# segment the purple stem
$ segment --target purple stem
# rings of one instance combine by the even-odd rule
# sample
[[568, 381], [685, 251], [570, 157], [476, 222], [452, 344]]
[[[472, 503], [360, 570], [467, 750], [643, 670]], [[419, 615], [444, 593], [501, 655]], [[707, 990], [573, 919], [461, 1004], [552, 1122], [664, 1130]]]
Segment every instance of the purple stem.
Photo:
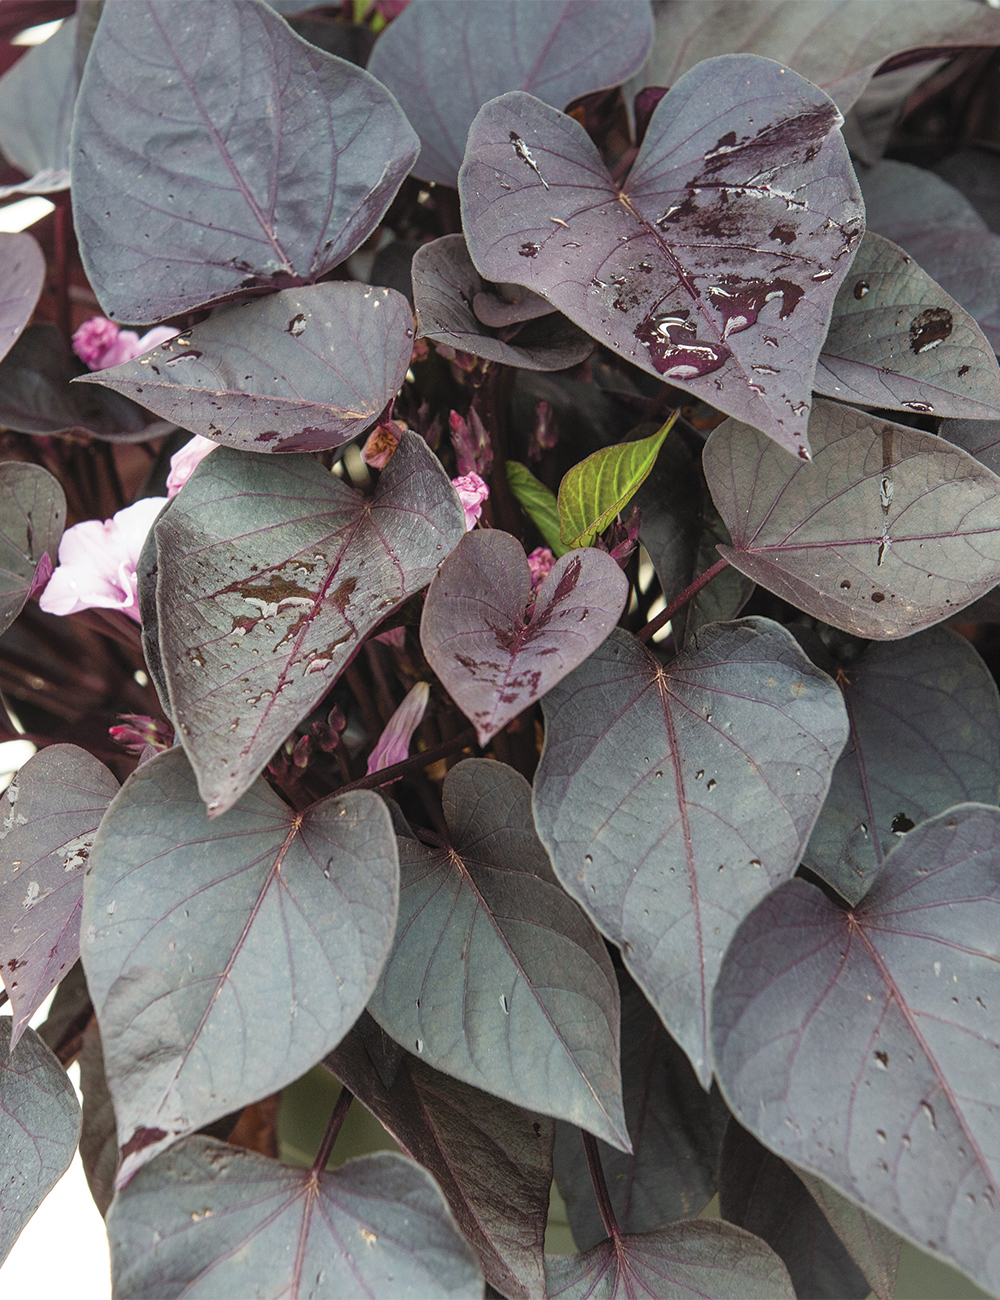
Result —
[[621, 1236], [606, 1183], [596, 1138], [581, 1129], [590, 1174], [596, 1199], [598, 1204], [605, 1229], [609, 1238], [617, 1244]]
[[729, 561], [723, 556], [701, 574], [660, 613], [636, 634], [639, 641], [645, 643], [662, 627], [674, 617], [692, 598], [729, 565]]
[[325, 1168], [341, 1128], [345, 1120], [354, 1096], [346, 1087], [342, 1087], [310, 1171], [311, 1175], [318, 1176]]
[[340, 794], [351, 790], [376, 788], [390, 783], [416, 768], [423, 769], [431, 764], [476, 742], [476, 730], [470, 727], [451, 739], [400, 762], [339, 787], [335, 793]]

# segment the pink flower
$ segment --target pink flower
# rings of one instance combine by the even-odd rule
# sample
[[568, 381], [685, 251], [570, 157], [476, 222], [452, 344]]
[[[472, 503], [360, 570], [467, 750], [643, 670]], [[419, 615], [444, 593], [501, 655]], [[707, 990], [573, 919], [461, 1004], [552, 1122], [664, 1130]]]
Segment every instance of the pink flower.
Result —
[[216, 443], [200, 435], [196, 435], [170, 458], [171, 467], [166, 485], [169, 500], [177, 495], [190, 477], [197, 465], [216, 447]]
[[393, 714], [378, 740], [368, 760], [367, 775], [403, 761], [409, 756], [409, 749], [413, 735], [423, 718], [429, 701], [430, 687], [427, 682], [420, 682], [410, 690], [402, 703]]
[[450, 413], [449, 420], [451, 440], [456, 453], [457, 468], [462, 476], [472, 473], [488, 475], [492, 466], [493, 454], [490, 436], [474, 407], [469, 410], [468, 422], [453, 409]]
[[109, 521], [90, 520], [71, 527], [64, 533], [58, 551], [59, 564], [38, 600], [43, 611], [60, 615], [67, 615], [91, 608], [119, 609], [139, 623], [136, 573], [139, 556], [149, 531], [167, 500], [162, 497], [145, 498], [118, 512]]
[[489, 496], [489, 488], [478, 473], [470, 473], [453, 479], [452, 484], [458, 495], [465, 512], [466, 530], [471, 530], [482, 515], [482, 504]]
[[532, 591], [536, 589], [552, 569], [556, 561], [556, 557], [548, 547], [541, 546], [536, 548], [526, 557], [531, 575]]
[[99, 315], [81, 324], [72, 337], [73, 350], [91, 370], [100, 370], [122, 364], [176, 336], [180, 331], [168, 326], [155, 327], [140, 338], [135, 331], [121, 330], [117, 324]]
[[148, 746], [159, 752], [169, 749], [173, 742], [173, 731], [169, 724], [163, 720], [144, 715], [126, 714], [118, 714], [119, 725], [109, 727], [109, 734], [113, 740], [131, 754], [140, 756]]

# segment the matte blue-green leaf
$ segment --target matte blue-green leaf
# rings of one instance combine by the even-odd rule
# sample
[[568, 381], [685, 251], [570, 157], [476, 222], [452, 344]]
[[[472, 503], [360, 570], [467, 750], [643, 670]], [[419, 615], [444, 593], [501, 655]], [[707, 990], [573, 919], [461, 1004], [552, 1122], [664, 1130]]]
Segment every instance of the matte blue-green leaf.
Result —
[[78, 18], [73, 16], [64, 20], [58, 30], [41, 44], [30, 49], [0, 77], [0, 146], [4, 157], [29, 178], [22, 186], [11, 186], [9, 190], [27, 193], [48, 193], [69, 188], [69, 149], [74, 107], [79, 83], [79, 71], [76, 63]]
[[66, 500], [62, 487], [56, 478], [41, 466], [12, 460], [0, 463], [0, 634], [7, 629], [22, 610], [43, 563], [55, 567], [66, 518]]
[[30, 320], [45, 281], [46, 269], [45, 258], [39, 245], [31, 234], [22, 233], [0, 233], [0, 327], [0, 360], [8, 353]]

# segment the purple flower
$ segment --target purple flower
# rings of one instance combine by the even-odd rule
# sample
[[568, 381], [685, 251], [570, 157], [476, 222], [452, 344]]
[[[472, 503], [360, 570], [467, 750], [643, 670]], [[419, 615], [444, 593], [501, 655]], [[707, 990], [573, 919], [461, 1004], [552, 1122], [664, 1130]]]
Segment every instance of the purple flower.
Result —
[[200, 435], [196, 435], [170, 458], [171, 469], [166, 483], [169, 500], [177, 495], [190, 477], [197, 465], [216, 447], [216, 443]]
[[477, 474], [488, 475], [492, 466], [493, 454], [490, 437], [475, 408], [470, 408], [468, 422], [453, 409], [450, 413], [449, 420], [451, 440], [456, 454], [456, 462], [460, 475]]
[[471, 530], [482, 515], [482, 504], [489, 496], [489, 488], [478, 473], [470, 473], [453, 479], [452, 484], [458, 495], [465, 512], [466, 530]]
[[552, 551], [547, 547], [541, 546], [536, 548], [526, 557], [531, 575], [532, 590], [535, 591], [552, 569], [555, 563], [555, 557]]
[[58, 551], [59, 564], [39, 598], [39, 605], [45, 612], [67, 615], [91, 608], [119, 609], [138, 623], [140, 619], [138, 607], [136, 570], [141, 551], [149, 531], [167, 500], [162, 496], [142, 499], [115, 514], [113, 518], [105, 521], [91, 520], [73, 526], [64, 533]]
[[170, 326], [157, 326], [141, 337], [133, 330], [121, 330], [117, 324], [99, 315], [90, 319], [82, 324], [72, 336], [73, 350], [91, 370], [100, 370], [122, 364], [176, 336], [180, 331]]
[[430, 687], [427, 682], [421, 682], [412, 688], [390, 719], [378, 740], [368, 760], [367, 771], [369, 775], [405, 760], [409, 755], [410, 744], [414, 733], [424, 716], [429, 699]]

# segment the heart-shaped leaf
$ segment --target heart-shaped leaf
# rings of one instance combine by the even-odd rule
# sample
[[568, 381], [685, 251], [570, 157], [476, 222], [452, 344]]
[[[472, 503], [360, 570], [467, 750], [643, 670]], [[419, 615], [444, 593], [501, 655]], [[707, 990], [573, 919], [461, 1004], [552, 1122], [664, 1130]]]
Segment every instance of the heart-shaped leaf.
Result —
[[796, 464], [780, 454], [762, 433], [734, 420], [713, 431], [702, 458], [714, 501], [733, 538], [733, 547], [720, 546], [718, 551], [745, 575], [817, 618], [856, 635], [885, 640], [908, 636], [953, 614], [1000, 583], [1000, 479], [966, 453], [934, 435], [897, 425], [847, 407], [817, 400], [809, 426], [813, 464]]
[[11, 1054], [11, 1018], [0, 1016], [0, 1264], [5, 1259], [28, 1220], [69, 1167], [80, 1135], [80, 1110], [72, 1084], [62, 1066], [33, 1030], [28, 1029]]
[[[632, 171], [619, 189], [580, 123], [520, 92], [490, 102], [474, 122], [460, 180], [463, 221], [472, 259], [483, 277], [520, 284], [543, 296], [595, 337], [631, 362], [766, 432], [787, 449], [807, 455], [806, 420], [815, 368], [835, 298], [864, 227], [863, 208], [834, 105], [823, 92], [781, 66], [748, 54], [707, 60], [681, 79], [655, 109]], [[705, 103], [717, 106], [706, 120]]]
[[993, 1062], [1000, 1046], [992, 1010], [1000, 998], [996, 913], [1000, 890], [1000, 809], [966, 803], [914, 829], [890, 855], [858, 908], [846, 912], [805, 881], [789, 881], [761, 903], [739, 928], [726, 955], [713, 1003], [713, 1030], [718, 1076], [727, 1101], [742, 1125], [771, 1150], [821, 1177], [918, 1246], [951, 1261], [993, 1294], [1000, 1286], [1000, 1267], [997, 1263], [1000, 1107]]
[[678, 1223], [648, 1233], [607, 1239], [583, 1254], [563, 1257], [551, 1256], [546, 1261], [549, 1300], [627, 1300], [640, 1295], [652, 1300], [697, 1300], [710, 1295], [715, 1300], [794, 1300], [795, 1292], [781, 1259], [761, 1239], [727, 1222], [705, 1219]]
[[560, 889], [532, 825], [529, 785], [517, 772], [493, 760], [465, 760], [447, 774], [443, 790], [444, 813], [451, 832], [451, 845], [432, 848], [406, 836], [399, 837], [401, 882], [400, 917], [395, 943], [368, 1009], [391, 1037], [436, 1069], [528, 1109], [559, 1117], [592, 1131], [620, 1149], [629, 1150], [621, 1099], [618, 987], [604, 944], [577, 906]]
[[569, 552], [559, 559], [540, 587], [529, 619], [524, 616], [531, 597], [531, 576], [523, 548], [515, 538], [499, 530], [467, 532], [442, 565], [427, 594], [421, 621], [421, 644], [428, 661], [452, 697], [474, 725], [481, 745], [549, 690], [599, 646], [617, 622], [628, 596], [628, 581], [611, 555], [593, 549]]
[[55, 566], [66, 517], [66, 500], [60, 483], [42, 467], [17, 461], [5, 461], [0, 466], [0, 633], [6, 630], [18, 616], [37, 579], [44, 583]]
[[860, 900], [888, 853], [913, 826], [962, 801], [997, 803], [1000, 798], [1000, 696], [987, 666], [967, 640], [944, 628], [934, 628], [897, 643], [872, 644], [838, 674], [851, 725], [851, 738], [834, 771], [829, 795], [804, 854], [804, 862], [854, 905]]
[[422, 438], [406, 433], [369, 499], [351, 489], [309, 456], [260, 457], [222, 447], [201, 463], [156, 528], [160, 641], [172, 710], [211, 815], [225, 811], [255, 779], [282, 741], [322, 698], [370, 630], [392, 610], [427, 585], [441, 561], [465, 534], [464, 513], [448, 478]]
[[712, 1073], [708, 1023], [711, 991], [725, 948], [740, 919], [779, 881], [791, 876], [826, 795], [833, 766], [847, 737], [847, 720], [837, 686], [809, 662], [786, 630], [764, 618], [704, 627], [690, 647], [664, 668], [635, 638], [619, 630], [545, 698], [545, 744], [534, 787], [534, 820], [559, 880], [609, 939], [621, 946], [624, 963], [690, 1059], [706, 1089]]
[[44, 283], [46, 270], [44, 256], [36, 240], [29, 233], [1, 233], [0, 238], [0, 329], [0, 358], [6, 356], [30, 319]]
[[[623, 971], [618, 974], [622, 997], [622, 1076], [626, 1121], [633, 1140], [633, 1154], [626, 1155], [597, 1140], [615, 1218], [623, 1232], [643, 1233], [695, 1214], [706, 1205], [715, 1192], [719, 1147], [729, 1114], [716, 1090], [709, 1094], [702, 1089], [683, 1052], [674, 1043], [644, 996]], [[554, 1154], [555, 1175], [577, 1247], [585, 1252], [607, 1237], [595, 1197], [580, 1130], [561, 1122], [557, 1124]]]
[[561, 541], [568, 546], [590, 546], [596, 535], [604, 531], [617, 514], [621, 513], [652, 471], [661, 447], [676, 417], [672, 416], [661, 428], [646, 438], [601, 449], [574, 465], [561, 480], [558, 497]]
[[370, 59], [369, 70], [393, 92], [420, 135], [421, 151], [413, 172], [424, 180], [455, 186], [470, 125], [484, 103], [508, 91], [528, 91], [558, 108], [583, 95], [622, 83], [642, 66], [652, 43], [652, 16], [648, 0], [567, 0], [560, 4], [540, 4], [535, 0], [492, 0], [486, 6], [476, 0], [413, 0], [381, 36]]
[[547, 315], [536, 324], [530, 315], [519, 328], [487, 324], [477, 313], [473, 304], [481, 305], [489, 286], [480, 276], [469, 255], [464, 235], [448, 235], [419, 247], [411, 263], [414, 300], [421, 336], [497, 363], [532, 370], [562, 370], [581, 363], [593, 350], [593, 341], [567, 318], [553, 313], [550, 304], [546, 304]]
[[118, 1185], [175, 1139], [290, 1082], [318, 1062], [344, 1035], [364, 1007], [393, 939], [399, 870], [391, 822], [383, 801], [366, 790], [328, 797], [297, 815], [263, 782], [257, 783], [223, 821], [208, 821], [186, 756], [176, 748], [141, 765], [118, 794], [94, 842], [85, 886], [81, 948], [90, 991], [100, 1023], [107, 1077], [114, 1101], [123, 1161]]
[[250, 451], [314, 451], [338, 446], [358, 435], [373, 422], [401, 388], [410, 359], [413, 334], [412, 311], [404, 298], [393, 291], [350, 282], [334, 282], [272, 294], [268, 297], [218, 311], [204, 323], [125, 364], [82, 378], [132, 398], [174, 423], [223, 444]]
[[508, 460], [505, 467], [509, 486], [514, 497], [522, 507], [556, 557], [560, 558], [570, 549], [562, 544], [560, 537], [557, 496], [536, 478], [526, 466], [519, 462]]
[[1000, 422], [993, 420], [957, 420], [942, 422], [939, 435], [965, 450], [996, 474], [1000, 474]]
[[394, 1079], [388, 1088], [377, 1076], [358, 1030], [352, 1030], [324, 1063], [382, 1123], [404, 1151], [432, 1174], [445, 1196], [458, 1225], [476, 1253], [488, 1283], [511, 1300], [532, 1300], [545, 1295], [543, 1249], [552, 1177], [553, 1120], [491, 1096], [431, 1068], [404, 1052]]
[[[781, 1257], [789, 1271], [797, 1296], [807, 1296], [822, 1300], [865, 1300], [873, 1287], [832, 1228], [818, 1204], [792, 1168], [761, 1145], [735, 1121], [731, 1119], [723, 1141], [719, 1169], [719, 1207], [722, 1218], [760, 1236]], [[884, 1246], [878, 1277], [890, 1274], [892, 1286], [882, 1296], [892, 1300], [899, 1257], [899, 1241], [891, 1232], [848, 1202], [842, 1202]]]
[[14, 1048], [34, 1012], [78, 959], [84, 874], [97, 827], [120, 785], [108, 769], [90, 754], [74, 745], [59, 744], [44, 748], [22, 767], [0, 800], [4, 814], [0, 837], [0, 966], [12, 1006]]
[[66, 19], [51, 37], [28, 51], [0, 77], [0, 144], [4, 157], [31, 178], [28, 192], [38, 192], [37, 181], [46, 176], [54, 177], [45, 192], [69, 187], [69, 149], [74, 107], [79, 83], [79, 72], [76, 64], [78, 19], [74, 16]]
[[[993, 234], [970, 202], [956, 189], [928, 170], [895, 160], [883, 160], [863, 173], [863, 189], [869, 228], [899, 244], [952, 297], [973, 316], [995, 351], [1000, 347], [1000, 236]], [[933, 326], [925, 336], [933, 338]]]
[[814, 381], [816, 391], [845, 402], [961, 418], [1000, 418], [1000, 367], [989, 343], [972, 318], [896, 245], [869, 230], [864, 237], [848, 277], [840, 289]]
[[381, 1300], [406, 1300], [419, 1296], [479, 1300], [483, 1292], [482, 1277], [432, 1178], [410, 1160], [388, 1153], [363, 1156], [334, 1171], [313, 1174], [202, 1136], [185, 1139], [141, 1172], [117, 1198], [108, 1217], [114, 1295], [121, 1300], [138, 1300], [156, 1294], [218, 1300], [222, 1296], [308, 1296], [313, 1300], [342, 1300], [348, 1296], [376, 1296]]
[[87, 61], [76, 108], [72, 149], [74, 216], [84, 267], [107, 316], [120, 322], [152, 322], [255, 290], [316, 280], [352, 253], [375, 228], [416, 157], [419, 143], [393, 97], [368, 73], [301, 40], [263, 0], [215, 0], [207, 10], [200, 0], [108, 0]]

